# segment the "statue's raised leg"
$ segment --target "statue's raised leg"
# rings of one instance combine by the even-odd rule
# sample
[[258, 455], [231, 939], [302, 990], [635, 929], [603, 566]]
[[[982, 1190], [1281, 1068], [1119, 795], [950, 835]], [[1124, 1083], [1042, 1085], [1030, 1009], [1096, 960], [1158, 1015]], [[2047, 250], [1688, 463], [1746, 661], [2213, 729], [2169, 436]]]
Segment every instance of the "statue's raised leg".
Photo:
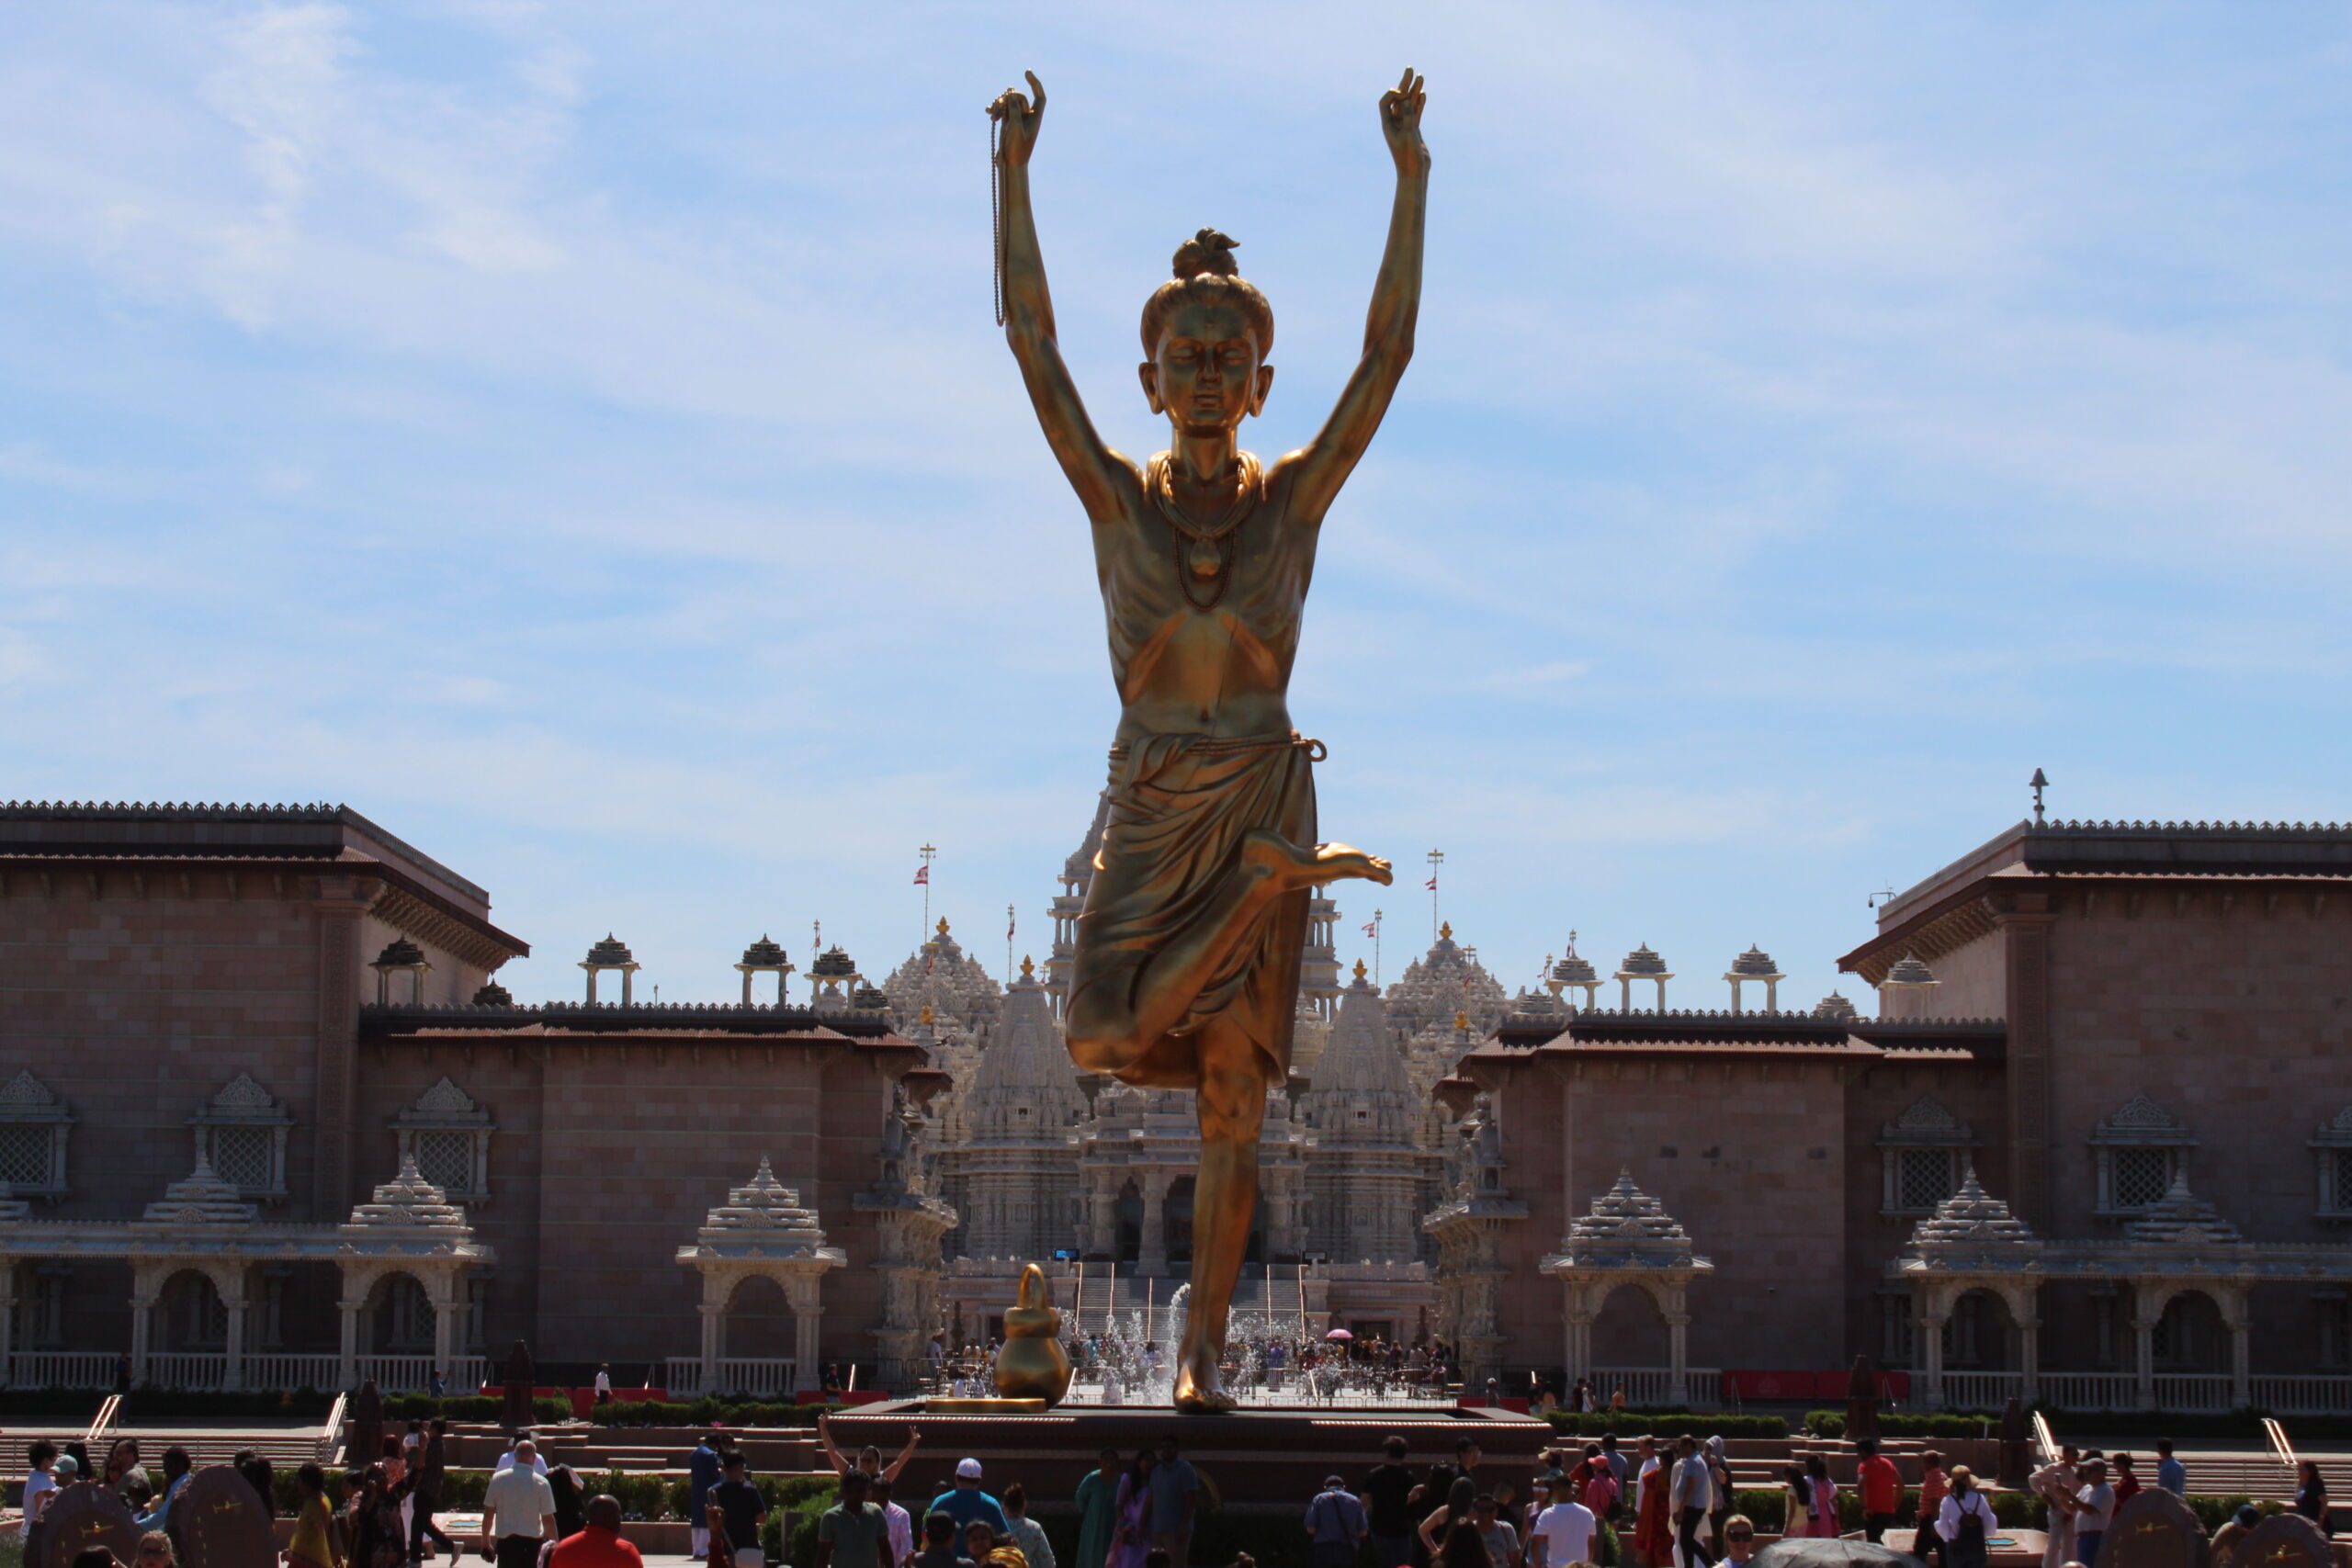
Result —
[[1270, 829], [1253, 829], [1244, 836], [1238, 861], [1220, 881], [1199, 917], [1154, 953], [1096, 954], [1081, 935], [1067, 1025], [1067, 1042], [1071, 1057], [1085, 1070], [1117, 1075], [1136, 1061], [1182, 1021], [1211, 978], [1256, 931], [1258, 923], [1277, 898], [1299, 889], [1354, 876], [1385, 884], [1393, 880], [1387, 862], [1341, 844], [1297, 846]]

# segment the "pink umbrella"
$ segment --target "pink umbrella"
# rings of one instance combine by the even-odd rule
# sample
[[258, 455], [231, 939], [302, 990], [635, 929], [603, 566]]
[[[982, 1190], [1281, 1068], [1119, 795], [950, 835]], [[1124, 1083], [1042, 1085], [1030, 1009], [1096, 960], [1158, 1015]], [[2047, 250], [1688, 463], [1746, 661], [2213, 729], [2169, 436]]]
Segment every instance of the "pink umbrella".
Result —
[[1328, 1341], [1351, 1341], [1353, 1337], [1351, 1332], [1343, 1327], [1336, 1327], [1328, 1331], [1325, 1337]]

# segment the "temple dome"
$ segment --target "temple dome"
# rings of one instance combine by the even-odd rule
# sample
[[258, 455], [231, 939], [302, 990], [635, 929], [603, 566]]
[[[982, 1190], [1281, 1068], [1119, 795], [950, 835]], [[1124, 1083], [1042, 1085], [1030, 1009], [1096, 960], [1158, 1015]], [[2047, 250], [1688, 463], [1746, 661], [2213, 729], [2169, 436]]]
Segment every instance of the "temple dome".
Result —
[[1650, 978], [1668, 976], [1667, 966], [1661, 956], [1645, 942], [1627, 954], [1621, 966], [1618, 977]]
[[1771, 957], [1752, 943], [1750, 948], [1740, 954], [1733, 963], [1730, 973], [1744, 978], [1777, 978], [1781, 976]]
[[1065, 1142], [1086, 1111], [1086, 1101], [1079, 1088], [1077, 1071], [1054, 1024], [1044, 987], [1036, 981], [1033, 965], [1024, 961], [1023, 973], [1006, 994], [999, 1024], [980, 1052], [962, 1108], [965, 1123], [975, 1140]]
[[1448, 922], [1426, 953], [1409, 964], [1397, 981], [1387, 987], [1385, 1012], [1393, 1028], [1412, 1037], [1435, 1034], [1452, 1039], [1456, 1013], [1466, 1013], [1472, 1032], [1482, 1034], [1491, 1030], [1510, 1008], [1509, 993], [1477, 960], [1475, 950], [1457, 944]]
[[585, 964], [600, 966], [620, 966], [634, 964], [633, 956], [628, 947], [608, 931], [607, 937], [594, 943], [588, 952]]

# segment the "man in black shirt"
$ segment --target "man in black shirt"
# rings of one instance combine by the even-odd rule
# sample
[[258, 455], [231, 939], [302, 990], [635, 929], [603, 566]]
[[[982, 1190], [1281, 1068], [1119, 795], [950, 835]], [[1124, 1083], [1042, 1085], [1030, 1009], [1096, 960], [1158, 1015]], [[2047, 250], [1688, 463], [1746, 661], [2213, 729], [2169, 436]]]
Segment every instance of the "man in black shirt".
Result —
[[764, 1557], [760, 1530], [765, 1515], [764, 1502], [757, 1488], [748, 1482], [748, 1459], [739, 1450], [731, 1450], [726, 1455], [722, 1482], [710, 1492], [710, 1503], [721, 1510], [731, 1561], [740, 1568], [764, 1568]]
[[1390, 1436], [1384, 1444], [1385, 1460], [1368, 1472], [1358, 1489], [1358, 1498], [1364, 1510], [1374, 1553], [1374, 1568], [1398, 1568], [1413, 1560], [1414, 1527], [1408, 1502], [1416, 1482], [1404, 1461], [1408, 1448], [1402, 1436]]
[[914, 1568], [978, 1568], [972, 1560], [958, 1551], [958, 1533], [954, 1517], [943, 1510], [933, 1510], [924, 1518], [924, 1544], [912, 1559]]

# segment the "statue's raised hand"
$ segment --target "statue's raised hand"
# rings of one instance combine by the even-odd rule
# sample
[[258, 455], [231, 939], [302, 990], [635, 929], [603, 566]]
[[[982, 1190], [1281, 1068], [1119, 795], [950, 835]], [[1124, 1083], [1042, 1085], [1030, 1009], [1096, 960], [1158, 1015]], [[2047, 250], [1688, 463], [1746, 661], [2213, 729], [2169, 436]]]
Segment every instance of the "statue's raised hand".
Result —
[[1032, 95], [1025, 97], [1018, 89], [1008, 89], [992, 101], [987, 112], [1002, 126], [1000, 157], [1010, 166], [1025, 166], [1034, 150], [1046, 103], [1045, 90], [1034, 72], [1023, 72]]
[[1384, 93], [1380, 100], [1383, 131], [1399, 173], [1404, 175], [1425, 175], [1430, 160], [1419, 127], [1426, 98], [1424, 80], [1408, 67], [1396, 86]]

